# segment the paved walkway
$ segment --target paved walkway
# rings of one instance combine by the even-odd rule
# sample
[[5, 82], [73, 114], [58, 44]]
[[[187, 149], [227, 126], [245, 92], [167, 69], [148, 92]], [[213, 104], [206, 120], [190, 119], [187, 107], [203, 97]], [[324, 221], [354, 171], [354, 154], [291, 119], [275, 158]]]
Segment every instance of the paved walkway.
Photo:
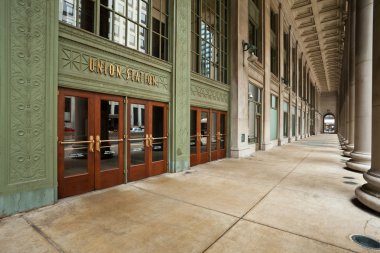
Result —
[[244, 159], [228, 159], [194, 167], [190, 171], [176, 174], [167, 174], [137, 182], [62, 200], [55, 205], [0, 220], [0, 252], [39, 252], [107, 252], [240, 252], [372, 252], [353, 243], [348, 237], [352, 234], [364, 234], [380, 240], [380, 216], [369, 211], [354, 200], [354, 188], [364, 183], [363, 175], [343, 169], [345, 160], [340, 154], [337, 137], [333, 135], [318, 135], [299, 142], [275, 148], [266, 152], [258, 152], [255, 157]]

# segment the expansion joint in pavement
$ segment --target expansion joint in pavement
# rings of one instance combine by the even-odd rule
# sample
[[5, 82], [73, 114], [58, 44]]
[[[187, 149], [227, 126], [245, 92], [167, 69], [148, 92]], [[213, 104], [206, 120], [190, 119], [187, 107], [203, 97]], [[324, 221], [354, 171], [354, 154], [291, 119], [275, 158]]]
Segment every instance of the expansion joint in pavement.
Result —
[[57, 252], [61, 253], [65, 253], [65, 251], [55, 242], [46, 234], [36, 225], [29, 219], [27, 217], [23, 216], [22, 217], [36, 232], [40, 235], [51, 245], [57, 250]]

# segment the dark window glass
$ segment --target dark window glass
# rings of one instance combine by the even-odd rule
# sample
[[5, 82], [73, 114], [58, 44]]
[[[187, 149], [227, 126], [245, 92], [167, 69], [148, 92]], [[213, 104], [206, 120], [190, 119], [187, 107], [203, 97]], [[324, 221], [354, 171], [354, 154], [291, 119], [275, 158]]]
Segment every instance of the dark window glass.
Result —
[[227, 55], [227, 34], [227, 9], [224, 1], [218, 0], [192, 0], [191, 23], [191, 62], [191, 71], [202, 74], [202, 75], [212, 79], [227, 83], [227, 61], [223, 59], [224, 55]]
[[[120, 44], [147, 54], [149, 53], [156, 57], [167, 61], [169, 57], [168, 42], [169, 44], [169, 15], [168, 0], [152, 0], [152, 4], [147, 0], [101, 0], [97, 1], [91, 0], [60, 0], [59, 19], [63, 22], [73, 25], [91, 32], [95, 32], [95, 25], [99, 30], [98, 35]], [[95, 24], [95, 13], [99, 13], [98, 23]], [[152, 53], [149, 49], [152, 48]]]

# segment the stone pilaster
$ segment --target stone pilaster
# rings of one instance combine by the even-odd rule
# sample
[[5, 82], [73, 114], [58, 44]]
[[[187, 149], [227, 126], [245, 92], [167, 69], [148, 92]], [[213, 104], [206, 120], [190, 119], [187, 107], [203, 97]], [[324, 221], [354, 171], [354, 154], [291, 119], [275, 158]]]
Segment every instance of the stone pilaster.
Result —
[[[271, 148], [270, 131], [270, 107], [271, 102], [270, 100], [271, 80], [270, 57], [271, 57], [270, 46], [270, 1], [263, 1], [264, 29], [263, 31], [264, 35], [264, 98], [263, 102], [264, 104], [263, 109], [263, 140], [262, 149], [265, 150]], [[236, 1], [235, 5], [236, 4], [241, 1]]]
[[0, 162], [0, 217], [54, 203], [56, 199], [57, 163], [56, 159], [57, 149], [57, 127], [56, 123], [57, 115], [58, 26], [58, 1], [32, 0], [2, 0], [0, 11], [0, 126]]
[[[373, 89], [372, 98], [372, 153], [377, 155], [372, 156], [371, 164], [371, 168], [368, 172], [364, 174], [364, 178], [368, 183], [356, 189], [355, 193], [359, 201], [378, 212], [380, 212], [380, 156], [377, 154], [380, 154], [380, 84], [380, 73], [378, 70], [380, 67], [380, 50], [378, 46], [373, 47], [373, 81], [372, 85]], [[373, 37], [374, 35], [373, 45], [380, 45], [380, 33], [378, 27], [380, 27], [380, 1], [374, 1], [374, 22]]]
[[352, 159], [347, 162], [347, 166], [351, 169], [364, 172], [368, 171], [370, 168], [371, 154], [371, 129], [372, 107], [371, 99], [372, 89], [372, 72], [373, 22], [373, 0], [361, 0], [356, 2], [356, 10], [357, 14], [356, 19], [356, 24], [355, 59], [355, 97], [356, 101], [355, 106], [355, 145], [354, 150], [351, 154]]
[[278, 145], [282, 145], [283, 135], [283, 128], [284, 124], [283, 113], [283, 105], [284, 101], [283, 88], [285, 84], [283, 84], [284, 71], [284, 59], [283, 54], [284, 38], [283, 33], [284, 35], [284, 21], [283, 12], [280, 3], [279, 7], [279, 11], [278, 15], [279, 19], [279, 55], [278, 53], [279, 59], [279, 85], [279, 96], [278, 117], [278, 126], [277, 131], [278, 141]]
[[299, 81], [299, 77], [300, 73], [299, 70], [299, 66], [298, 47], [298, 40], [296, 43], [296, 60], [295, 58], [296, 64], [296, 78], [295, 82], [296, 86], [296, 90], [295, 94], [296, 98], [295, 115], [295, 139], [296, 141], [299, 140], [299, 136], [298, 134], [300, 125], [299, 127], [299, 125], [298, 116], [299, 118], [298, 111], [298, 106], [299, 96], [298, 92], [300, 83]]
[[242, 0], [230, 4], [231, 12], [231, 30], [234, 31], [233, 36], [231, 36], [231, 45], [230, 49], [231, 55], [231, 89], [230, 93], [231, 103], [231, 108], [230, 119], [232, 123], [231, 126], [231, 157], [237, 158], [240, 157], [247, 157], [254, 153], [254, 148], [248, 144], [248, 94], [248, 86], [249, 82], [248, 77], [248, 52], [243, 52], [243, 41], [248, 41], [248, 0]]
[[174, 2], [174, 16], [175, 22], [174, 31], [175, 35], [173, 44], [175, 49], [174, 53], [173, 62], [174, 67], [173, 76], [172, 103], [170, 107], [172, 117], [170, 121], [172, 133], [171, 144], [170, 165], [169, 167], [171, 172], [177, 172], [188, 169], [190, 166], [189, 156], [190, 152], [189, 148], [190, 136], [189, 130], [190, 124], [190, 119], [189, 115], [190, 111], [190, 70], [191, 26], [191, 2], [186, 0], [179, 0]]
[[292, 123], [292, 113], [293, 95], [293, 91], [292, 93], [294, 83], [293, 76], [293, 61], [296, 59], [293, 59], [293, 50], [292, 29], [290, 25], [289, 30], [289, 56], [289, 62], [290, 66], [289, 75], [289, 82], [288, 80], [289, 88], [289, 98], [288, 117], [288, 143], [291, 143], [292, 141], [292, 135], [293, 127], [295, 127]]

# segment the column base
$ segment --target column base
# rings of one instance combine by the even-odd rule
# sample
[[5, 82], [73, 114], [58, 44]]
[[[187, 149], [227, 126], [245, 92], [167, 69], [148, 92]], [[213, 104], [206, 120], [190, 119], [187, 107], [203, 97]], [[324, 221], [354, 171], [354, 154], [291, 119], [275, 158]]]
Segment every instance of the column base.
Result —
[[272, 149], [274, 146], [272, 143], [263, 143], [262, 146], [262, 150], [265, 151]]
[[347, 146], [346, 144], [344, 151], [343, 150], [343, 155], [347, 157], [351, 157], [351, 153], [352, 153], [354, 149], [354, 145], [352, 144], [348, 144]]
[[367, 154], [363, 153], [352, 152], [351, 155], [351, 157], [353, 158], [346, 162], [346, 166], [351, 169], [360, 172], [366, 172], [370, 169], [371, 165], [371, 154]]
[[253, 145], [253, 147], [244, 148], [234, 149], [231, 148], [231, 158], [241, 158], [248, 157], [252, 156], [255, 152], [255, 145]]
[[368, 207], [380, 213], [380, 177], [375, 176], [377, 175], [372, 175], [370, 171], [363, 176], [368, 183], [364, 185], [359, 187], [355, 189], [355, 194], [359, 201]]

